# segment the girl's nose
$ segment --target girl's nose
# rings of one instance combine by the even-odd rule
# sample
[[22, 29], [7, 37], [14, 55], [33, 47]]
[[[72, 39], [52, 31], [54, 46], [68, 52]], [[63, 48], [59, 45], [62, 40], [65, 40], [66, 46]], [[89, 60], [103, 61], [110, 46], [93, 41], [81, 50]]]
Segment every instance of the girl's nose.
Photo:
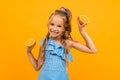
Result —
[[57, 30], [57, 27], [55, 25], [53, 29], [56, 30]]

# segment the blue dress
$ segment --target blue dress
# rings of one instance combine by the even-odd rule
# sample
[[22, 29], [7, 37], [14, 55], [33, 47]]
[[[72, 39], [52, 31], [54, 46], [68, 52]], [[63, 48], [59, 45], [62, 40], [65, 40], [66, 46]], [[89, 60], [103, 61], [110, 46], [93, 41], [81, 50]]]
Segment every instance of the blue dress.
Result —
[[[64, 63], [65, 59], [64, 48], [63, 46], [57, 43], [51, 39], [48, 39], [48, 44], [46, 45], [45, 52], [45, 61], [43, 66], [41, 70], [39, 75], [38, 80], [69, 80], [67, 71], [66, 70], [65, 64]], [[73, 59], [70, 53], [70, 51], [68, 55], [68, 60], [71, 61], [73, 61]], [[40, 42], [43, 43], [43, 40]]]

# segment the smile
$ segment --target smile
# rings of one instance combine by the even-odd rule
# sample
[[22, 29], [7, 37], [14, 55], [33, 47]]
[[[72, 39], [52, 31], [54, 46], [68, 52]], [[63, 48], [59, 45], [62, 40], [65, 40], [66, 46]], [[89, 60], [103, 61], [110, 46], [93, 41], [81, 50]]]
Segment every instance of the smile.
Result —
[[53, 34], [58, 34], [60, 32], [56, 31], [53, 31], [51, 30], [49, 31]]

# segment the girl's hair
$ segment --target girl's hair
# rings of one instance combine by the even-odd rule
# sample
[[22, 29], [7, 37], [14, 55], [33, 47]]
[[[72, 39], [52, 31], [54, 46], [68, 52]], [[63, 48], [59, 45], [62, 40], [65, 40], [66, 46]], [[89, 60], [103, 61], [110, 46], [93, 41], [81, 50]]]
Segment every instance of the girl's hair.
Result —
[[[61, 42], [64, 47], [64, 52], [66, 57], [65, 62], [65, 66], [69, 65], [68, 64], [68, 49], [66, 45], [67, 44], [65, 40], [70, 39], [72, 40], [72, 38], [70, 34], [71, 32], [71, 23], [72, 15], [69, 9], [67, 9], [63, 7], [62, 6], [59, 10], [55, 10], [55, 12], [50, 15], [48, 25], [49, 27], [49, 24], [51, 20], [51, 19], [54, 15], [58, 15], [62, 17], [63, 17], [65, 31], [63, 33], [62, 37], [62, 41]], [[42, 46], [41, 49], [41, 54], [42, 58], [41, 56], [42, 60], [44, 60], [45, 54], [44, 56], [46, 46], [49, 38], [50, 37], [50, 33], [48, 32], [46, 36]]]

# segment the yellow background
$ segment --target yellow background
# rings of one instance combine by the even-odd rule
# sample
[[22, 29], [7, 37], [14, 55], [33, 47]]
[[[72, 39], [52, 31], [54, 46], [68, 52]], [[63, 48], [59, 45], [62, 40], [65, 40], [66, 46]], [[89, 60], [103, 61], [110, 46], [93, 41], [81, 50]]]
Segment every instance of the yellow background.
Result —
[[70, 63], [69, 66], [69, 74], [70, 80], [120, 80], [120, 50], [120, 42], [119, 44], [120, 38], [119, 34], [120, 24], [119, 26], [120, 20], [120, 10], [119, 12], [120, 5], [119, 7], [120, 1], [118, 0], [3, 0], [1, 1], [0, 2], [0, 80], [37, 80], [39, 73], [40, 72], [35, 71], [29, 61], [26, 53], [24, 43], [28, 38], [32, 37], [36, 39], [37, 43], [37, 44], [33, 51], [35, 57], [37, 58], [38, 54], [39, 47], [39, 43], [40, 39], [44, 38], [45, 35], [47, 31], [47, 27], [46, 27], [48, 19], [51, 13], [63, 6], [70, 9], [73, 15], [72, 24], [72, 33], [71, 33], [73, 37], [84, 44], [85, 43], [83, 39], [79, 33], [76, 21], [77, 16], [81, 14], [87, 15], [90, 19], [90, 24], [86, 25], [86, 30], [87, 32], [93, 40], [98, 50], [97, 54], [88, 54], [80, 52], [74, 49], [71, 50], [74, 60], [74, 62]]

